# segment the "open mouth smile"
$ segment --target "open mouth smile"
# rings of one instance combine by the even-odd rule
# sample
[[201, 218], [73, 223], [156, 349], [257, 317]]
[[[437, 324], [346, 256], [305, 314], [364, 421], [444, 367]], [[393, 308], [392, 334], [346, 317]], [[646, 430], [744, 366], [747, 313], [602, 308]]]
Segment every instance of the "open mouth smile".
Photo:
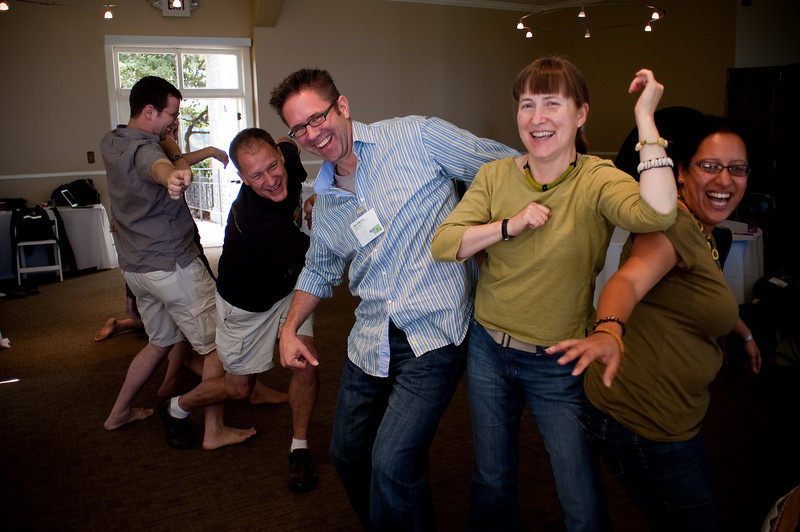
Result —
[[705, 196], [710, 199], [711, 206], [719, 208], [724, 208], [728, 203], [731, 197], [731, 193], [709, 192]]
[[332, 135], [326, 137], [323, 141], [315, 145], [315, 148], [320, 149], [322, 149], [329, 144], [332, 139]]

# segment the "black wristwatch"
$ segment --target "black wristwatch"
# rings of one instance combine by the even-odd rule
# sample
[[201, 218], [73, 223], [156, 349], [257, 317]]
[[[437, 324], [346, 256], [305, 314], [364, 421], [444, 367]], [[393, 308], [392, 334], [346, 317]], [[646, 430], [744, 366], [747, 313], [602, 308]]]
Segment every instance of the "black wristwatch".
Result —
[[512, 237], [508, 234], [507, 227], [509, 221], [508, 217], [502, 221], [501, 229], [502, 233], [502, 240], [506, 241], [511, 239]]
[[179, 153], [179, 154], [174, 155], [171, 160], [173, 161], [171, 162], [177, 162], [182, 156], [183, 155]]

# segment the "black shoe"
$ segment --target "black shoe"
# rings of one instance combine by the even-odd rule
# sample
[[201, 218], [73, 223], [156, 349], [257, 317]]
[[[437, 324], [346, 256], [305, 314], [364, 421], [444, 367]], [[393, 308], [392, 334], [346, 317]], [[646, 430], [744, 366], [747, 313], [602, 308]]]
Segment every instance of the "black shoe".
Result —
[[165, 440], [170, 447], [177, 449], [189, 449], [196, 446], [197, 442], [192, 433], [193, 429], [193, 422], [188, 417], [184, 419], [174, 418], [169, 412], [169, 403], [171, 399], [167, 398], [160, 406], [158, 411], [164, 427]]
[[288, 486], [291, 491], [298, 493], [304, 493], [313, 490], [317, 484], [318, 476], [308, 449], [296, 449], [289, 454], [290, 474]]

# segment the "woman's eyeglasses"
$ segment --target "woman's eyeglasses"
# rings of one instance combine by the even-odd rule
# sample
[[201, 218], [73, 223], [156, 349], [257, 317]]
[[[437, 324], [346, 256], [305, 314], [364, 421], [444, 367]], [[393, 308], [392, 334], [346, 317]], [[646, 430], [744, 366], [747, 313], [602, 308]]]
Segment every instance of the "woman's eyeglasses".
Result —
[[747, 165], [735, 165], [725, 166], [716, 162], [708, 160], [701, 160], [699, 161], [692, 161], [703, 173], [715, 175], [721, 173], [723, 169], [727, 169], [730, 175], [737, 177], [747, 177], [751, 171], [751, 167]]

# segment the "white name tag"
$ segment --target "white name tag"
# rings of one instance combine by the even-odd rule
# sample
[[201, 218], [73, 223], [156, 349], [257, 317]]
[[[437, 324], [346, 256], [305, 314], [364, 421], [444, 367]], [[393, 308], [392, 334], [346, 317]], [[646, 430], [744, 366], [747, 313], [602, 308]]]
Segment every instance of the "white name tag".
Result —
[[360, 245], [364, 246], [370, 242], [379, 235], [385, 231], [377, 216], [374, 209], [370, 209], [362, 215], [349, 226], [358, 240]]

